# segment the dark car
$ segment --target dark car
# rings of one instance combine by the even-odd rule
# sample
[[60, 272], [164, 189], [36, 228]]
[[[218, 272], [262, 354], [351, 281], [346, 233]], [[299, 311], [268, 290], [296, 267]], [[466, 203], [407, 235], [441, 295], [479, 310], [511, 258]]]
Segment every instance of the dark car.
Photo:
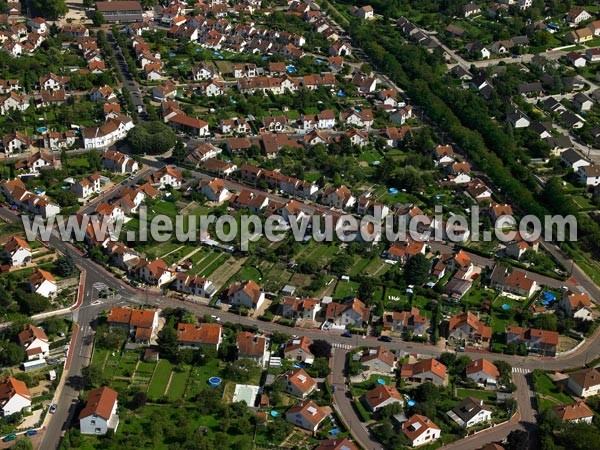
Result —
[[352, 335], [350, 331], [347, 330], [342, 333], [342, 337], [352, 337]]
[[37, 430], [33, 429], [29, 430], [27, 430], [25, 434], [28, 436], [33, 436], [38, 434]]
[[11, 433], [7, 435], [2, 439], [3, 442], [7, 442], [11, 441], [16, 440], [17, 436], [15, 435], [17, 434]]
[[394, 340], [389, 336], [380, 336], [379, 339], [380, 341], [387, 342], [391, 342]]

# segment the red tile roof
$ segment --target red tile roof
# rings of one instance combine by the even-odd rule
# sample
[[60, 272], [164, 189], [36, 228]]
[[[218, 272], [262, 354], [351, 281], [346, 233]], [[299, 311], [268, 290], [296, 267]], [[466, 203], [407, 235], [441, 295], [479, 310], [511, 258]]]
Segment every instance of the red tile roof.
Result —
[[117, 392], [105, 386], [91, 391], [90, 390], [86, 405], [79, 415], [79, 419], [87, 417], [91, 415], [96, 415], [106, 420], [109, 420], [114, 406], [118, 396]]

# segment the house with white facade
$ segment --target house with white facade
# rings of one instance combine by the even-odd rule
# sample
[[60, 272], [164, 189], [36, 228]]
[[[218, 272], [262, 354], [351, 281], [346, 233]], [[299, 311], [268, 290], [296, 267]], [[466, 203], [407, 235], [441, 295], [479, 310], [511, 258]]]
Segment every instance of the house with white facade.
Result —
[[406, 437], [413, 448], [433, 442], [440, 438], [441, 430], [432, 420], [425, 416], [415, 414], [409, 418], [409, 420], [403, 423], [401, 428], [403, 433]]
[[491, 422], [492, 410], [482, 402], [483, 400], [466, 397], [457, 405], [446, 414], [460, 426], [464, 428], [468, 428], [478, 424]]
[[30, 291], [38, 294], [48, 298], [52, 297], [58, 292], [57, 283], [54, 277], [48, 272], [44, 270], [37, 268], [33, 273], [28, 279]]
[[600, 394], [600, 371], [595, 368], [587, 368], [569, 374], [567, 385], [568, 389], [574, 393], [578, 397], [585, 398]]
[[4, 418], [18, 412], [29, 411], [31, 407], [31, 394], [25, 382], [18, 380], [12, 376], [8, 376], [5, 381], [0, 384], [0, 410]]
[[12, 267], [16, 267], [24, 265], [32, 261], [32, 252], [28, 243], [23, 239], [17, 236], [12, 236], [6, 243], [3, 248], [2, 253], [0, 253], [0, 259], [10, 262], [9, 263]]
[[18, 335], [19, 344], [22, 346], [25, 351], [26, 355], [28, 361], [46, 358], [49, 354], [49, 341], [43, 329], [32, 324], [26, 324]]
[[116, 431], [119, 423], [117, 392], [105, 386], [89, 392], [86, 404], [79, 416], [80, 430], [82, 434], [102, 435], [106, 434], [109, 430]]
[[265, 299], [265, 294], [257, 283], [252, 280], [250, 280], [243, 283], [238, 283], [229, 287], [227, 294], [230, 304], [256, 310], [261, 307]]

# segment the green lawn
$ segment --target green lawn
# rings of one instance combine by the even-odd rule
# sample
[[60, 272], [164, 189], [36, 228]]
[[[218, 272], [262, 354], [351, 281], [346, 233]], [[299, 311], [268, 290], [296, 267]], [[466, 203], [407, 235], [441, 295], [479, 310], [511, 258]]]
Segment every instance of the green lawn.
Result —
[[539, 408], [544, 409], [563, 404], [572, 404], [573, 400], [570, 396], [566, 394], [559, 389], [554, 382], [550, 379], [548, 375], [540, 371], [535, 371], [532, 373], [534, 389], [538, 398]]
[[345, 298], [355, 296], [357, 291], [358, 291], [359, 285], [358, 283], [352, 281], [348, 282], [338, 281], [334, 293], [334, 299], [341, 300]]
[[174, 371], [171, 379], [171, 383], [168, 391], [167, 396], [169, 400], [174, 401], [182, 398], [185, 392], [186, 386], [190, 373], [189, 368], [186, 367], [182, 372], [178, 372]]
[[457, 396], [462, 399], [466, 397], [472, 397], [486, 401], [494, 400], [496, 396], [494, 391], [481, 390], [473, 389], [465, 389], [457, 388]]
[[170, 362], [165, 360], [160, 360], [157, 366], [149, 386], [148, 392], [148, 396], [153, 399], [157, 399], [161, 398], [164, 394], [172, 370], [172, 366]]
[[243, 266], [241, 270], [237, 273], [236, 277], [244, 281], [249, 280], [253, 280], [257, 282], [257, 283], [261, 281], [262, 277], [261, 271], [254, 267], [249, 265], [247, 266]]

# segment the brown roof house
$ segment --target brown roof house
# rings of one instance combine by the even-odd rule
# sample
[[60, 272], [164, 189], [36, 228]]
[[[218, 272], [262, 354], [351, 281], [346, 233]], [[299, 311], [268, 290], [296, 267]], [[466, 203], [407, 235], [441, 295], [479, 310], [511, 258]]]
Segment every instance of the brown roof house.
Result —
[[248, 332], [239, 332], [236, 339], [238, 352], [237, 359], [249, 359], [253, 360], [258, 364], [263, 367], [267, 364], [269, 357], [268, 347], [269, 339], [264, 336], [258, 335]]
[[507, 341], [507, 345], [514, 342], [518, 345], [524, 344], [528, 351], [539, 353], [543, 356], [555, 356], [556, 354], [559, 339], [559, 335], [557, 332], [538, 329], [517, 327], [515, 326], [508, 326], [506, 329]]
[[600, 394], [600, 371], [595, 368], [587, 368], [570, 374], [568, 379], [567, 386], [576, 396], [584, 398]]
[[317, 387], [317, 383], [304, 369], [298, 368], [286, 373], [282, 376], [282, 380], [285, 384], [285, 392], [290, 395], [303, 399], [309, 396]]
[[212, 348], [217, 352], [222, 341], [222, 327], [220, 324], [208, 323], [203, 323], [199, 325], [183, 323], [179, 323], [177, 329], [177, 342], [180, 349], [185, 348]]
[[557, 406], [553, 408], [553, 413], [558, 417], [561, 422], [578, 423], [583, 422], [591, 425], [595, 413], [589, 408], [585, 402], [578, 400], [574, 404]]
[[24, 328], [18, 335], [19, 344], [22, 346], [25, 351], [28, 361], [36, 359], [43, 359], [49, 355], [49, 347], [48, 338], [43, 329], [31, 324], [26, 324]]
[[500, 375], [496, 366], [485, 358], [481, 358], [469, 362], [466, 368], [466, 373], [467, 377], [477, 383], [492, 386], [496, 386]]
[[374, 373], [389, 374], [394, 371], [395, 363], [395, 355], [387, 348], [380, 346], [378, 347], [365, 349], [360, 355], [356, 355], [356, 357], [360, 357], [360, 361], [362, 365], [368, 367], [369, 371]]
[[117, 392], [105, 386], [91, 391], [90, 390], [86, 405], [79, 416], [81, 434], [105, 435], [109, 430], [116, 431], [119, 423], [119, 417], [117, 413], [118, 404], [117, 399], [118, 395]]
[[403, 364], [401, 370], [401, 377], [410, 383], [415, 383], [417, 384], [429, 381], [436, 385], [441, 386], [447, 385], [448, 379], [446, 366], [435, 359], [427, 359], [414, 363]]
[[451, 316], [448, 327], [448, 339], [452, 339], [455, 341], [463, 341], [477, 343], [484, 343], [490, 341], [492, 333], [492, 328], [486, 325], [482, 322], [472, 313], [469, 311], [464, 313], [452, 316]]
[[307, 364], [311, 364], [314, 360], [314, 356], [310, 349], [310, 347], [313, 342], [310, 338], [303, 336], [299, 338], [293, 338], [288, 341], [285, 345], [284, 352], [284, 358], [287, 360], [291, 360]]
[[243, 306], [247, 308], [256, 310], [261, 307], [265, 299], [265, 295], [260, 286], [254, 280], [250, 280], [245, 282], [235, 284], [229, 287], [227, 294], [230, 304], [239, 306]]
[[9, 375], [0, 385], [0, 409], [2, 416], [6, 417], [15, 413], [30, 409], [31, 405], [31, 395], [25, 382], [19, 380]]
[[402, 396], [395, 387], [386, 385], [376, 385], [378, 386], [363, 395], [362, 400], [372, 413], [386, 406], [394, 403], [398, 403], [402, 406], [404, 402]]
[[316, 432], [319, 426], [326, 418], [328, 414], [325, 409], [320, 407], [313, 401], [301, 401], [286, 411], [285, 417], [288, 422], [299, 427], [312, 432]]
[[428, 417], [417, 414], [415, 414], [407, 421], [402, 424], [402, 431], [412, 447], [416, 447], [433, 442], [440, 438], [441, 433], [441, 429], [432, 421]]
[[356, 327], [362, 327], [369, 322], [370, 316], [370, 309], [361, 301], [355, 298], [342, 304], [336, 302], [332, 302], [327, 305], [326, 312], [326, 319], [336, 327], [343, 328], [347, 326]]

